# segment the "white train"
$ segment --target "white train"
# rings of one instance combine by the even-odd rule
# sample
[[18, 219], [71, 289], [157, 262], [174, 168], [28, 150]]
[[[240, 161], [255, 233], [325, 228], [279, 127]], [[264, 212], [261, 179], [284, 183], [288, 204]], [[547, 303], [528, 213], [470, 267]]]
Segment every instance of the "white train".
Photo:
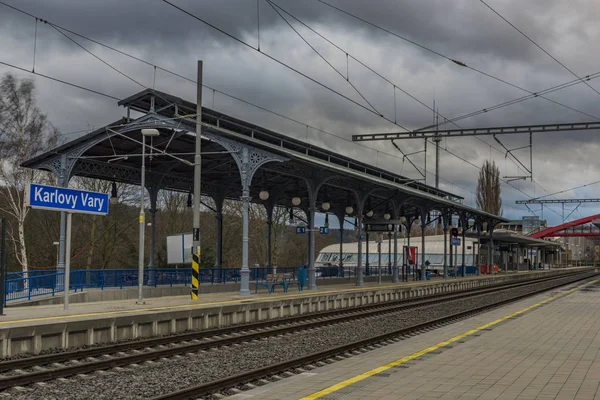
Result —
[[[429, 263], [427, 269], [433, 272], [439, 272], [443, 271], [444, 249], [444, 235], [425, 236], [425, 250], [424, 261]], [[315, 265], [319, 267], [334, 265], [339, 265], [340, 251], [340, 244], [333, 244], [322, 249], [317, 257]], [[357, 267], [358, 255], [358, 242], [350, 242], [342, 244], [342, 261], [345, 268]], [[393, 264], [393, 237], [391, 241], [391, 250], [388, 246], [390, 242], [385, 234], [381, 246], [381, 266], [387, 267], [389, 263]], [[473, 266], [479, 250], [477, 245], [473, 245], [477, 239], [465, 238], [466, 242], [465, 253], [465, 265]], [[450, 248], [455, 252], [452, 261], [453, 266], [462, 266], [462, 243], [458, 246], [451, 246], [448, 238], [447, 245], [447, 263], [450, 264]], [[379, 254], [377, 242], [372, 240], [369, 243], [369, 266], [378, 267]], [[417, 266], [421, 265], [423, 255], [421, 251], [421, 237], [411, 237], [410, 246], [417, 248]], [[407, 244], [407, 238], [398, 238], [398, 265], [404, 264], [403, 249]], [[367, 259], [366, 250], [367, 242], [362, 242], [362, 264], [365, 268]]]

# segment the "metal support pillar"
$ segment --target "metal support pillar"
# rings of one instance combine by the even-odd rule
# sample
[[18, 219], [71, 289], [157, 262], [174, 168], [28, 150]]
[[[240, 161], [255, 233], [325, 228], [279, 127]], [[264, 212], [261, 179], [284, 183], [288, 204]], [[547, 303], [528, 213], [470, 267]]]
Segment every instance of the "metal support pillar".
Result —
[[223, 198], [214, 198], [216, 211], [215, 215], [216, 223], [216, 241], [215, 268], [221, 268], [223, 260], [223, 216], [222, 212], [223, 206]]
[[267, 225], [267, 245], [266, 262], [265, 266], [267, 269], [272, 268], [272, 222], [273, 212], [274, 206], [272, 202], [265, 203], [265, 207], [267, 216], [266, 227]]
[[308, 290], [317, 290], [316, 279], [315, 256], [315, 230], [314, 226], [315, 224], [316, 202], [316, 196], [314, 196], [310, 203], [307, 215], [308, 217], [308, 237], [309, 241], [308, 258], [309, 258], [308, 263]]
[[447, 249], [448, 241], [448, 225], [444, 217], [443, 226], [444, 245], [443, 262], [443, 278], [446, 279], [448, 278], [448, 268], [447, 257], [448, 251], [447, 253], [448, 247]]
[[494, 250], [493, 235], [493, 231], [494, 227], [493, 227], [490, 222], [490, 229], [489, 227], [490, 235], [490, 236], [488, 244], [488, 263], [490, 270], [490, 275], [494, 275], [494, 270], [493, 266], [494, 262]]
[[392, 282], [395, 283], [399, 283], [399, 276], [398, 253], [398, 232], [400, 225], [395, 224], [394, 227], [393, 237], [394, 243], [393, 266], [393, 275]]
[[358, 250], [357, 273], [357, 280], [356, 285], [360, 287], [364, 286], [364, 282], [362, 266], [362, 236], [363, 232], [362, 225], [362, 209], [357, 210], [357, 215], [358, 233], [359, 237], [358, 244]]
[[365, 232], [366, 242], [366, 251], [365, 272], [366, 276], [369, 276], [370, 274], [370, 259], [369, 261], [370, 256], [369, 252], [370, 236], [369, 232]]
[[146, 135], [142, 135], [142, 155], [141, 174], [140, 197], [140, 209], [138, 222], [139, 226], [138, 270], [138, 297], [137, 304], [144, 304], [143, 297], [144, 271], [145, 243], [145, 189], [146, 191], [145, 182], [145, 159]]
[[466, 245], [465, 236], [467, 220], [466, 219], [461, 217], [462, 219], [462, 234], [461, 238], [462, 242], [462, 277], [465, 278], [466, 276], [466, 267], [467, 265], [465, 259], [466, 261]]
[[378, 284], [381, 284], [381, 270], [382, 256], [382, 252], [381, 245], [382, 243], [378, 241], [377, 245], [378, 253]]
[[[409, 268], [410, 268], [409, 258], [411, 257], [410, 246], [411, 230], [412, 224], [412, 220], [413, 219], [409, 220], [409, 225], [407, 225], [407, 244], [408, 252], [407, 256], [403, 265], [403, 281], [408, 281]], [[412, 261], [416, 264], [416, 259]]]
[[421, 213], [421, 252], [420, 250], [421, 256], [421, 267], [420, 280], [423, 281], [425, 280], [426, 276], [425, 253], [426, 255], [425, 248], [425, 240], [426, 218], [426, 214], [423, 210]]
[[[66, 234], [66, 225], [67, 221], [66, 216], [66, 212], [61, 212], [60, 215], [59, 242], [59, 259], [57, 267], [57, 273], [64, 272], [65, 266], [65, 256]], [[68, 186], [67, 159], [66, 155], [62, 153], [60, 160], [60, 168], [59, 172], [58, 181], [59, 186], [64, 187]]]
[[345, 216], [342, 212], [337, 214], [339, 225], [340, 236], [339, 247], [339, 265], [340, 273], [339, 273], [341, 277], [344, 277], [343, 254], [343, 244], [344, 226]]
[[202, 102], [203, 62], [198, 59], [197, 67], [196, 110], [195, 144], [194, 167], [193, 204], [193, 210], [192, 223], [193, 227], [192, 238], [192, 275], [191, 300], [197, 300], [199, 291], [199, 272], [201, 257], [200, 219], [201, 175], [201, 159], [202, 115]]
[[[249, 210], [251, 197], [250, 196], [250, 183], [248, 179], [242, 179], [242, 215], [243, 219], [242, 242], [242, 265], [240, 274], [241, 276], [241, 280], [240, 295], [245, 296], [250, 296], [249, 283], [250, 270], [248, 266], [249, 260]], [[249, 150], [245, 146], [242, 150], [242, 177], [247, 175], [249, 167]]]
[[[157, 205], [158, 189], [153, 185], [150, 191], [150, 211], [150, 238], [149, 261], [147, 267], [149, 269], [155, 268], [156, 244], [156, 221]], [[149, 273], [149, 280], [148, 284], [153, 286], [154, 282], [155, 274]]]

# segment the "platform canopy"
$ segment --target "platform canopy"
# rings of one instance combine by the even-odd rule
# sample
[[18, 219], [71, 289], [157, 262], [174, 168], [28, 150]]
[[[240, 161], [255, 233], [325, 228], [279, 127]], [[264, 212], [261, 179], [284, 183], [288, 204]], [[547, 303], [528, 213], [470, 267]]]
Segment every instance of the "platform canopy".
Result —
[[[411, 179], [355, 160], [332, 151], [309, 144], [203, 107], [202, 116], [202, 194], [218, 199], [225, 198], [240, 200], [246, 187], [253, 202], [260, 202], [259, 192], [266, 190], [273, 205], [291, 207], [291, 198], [298, 197], [302, 200], [298, 208], [318, 207], [324, 202], [329, 202], [333, 213], [344, 213], [347, 206], [352, 206], [354, 214], [369, 207], [377, 213], [415, 213], [422, 209], [467, 214], [469, 218], [495, 223], [506, 220], [462, 204], [462, 198]], [[146, 180], [151, 196], [161, 189], [185, 192], [192, 192], [196, 105], [169, 94], [147, 89], [117, 103], [126, 108], [127, 116], [25, 162], [24, 166], [53, 172], [65, 187], [71, 176], [78, 176], [134, 184], [140, 183], [142, 139], [141, 128], [155, 128], [160, 130], [161, 136], [146, 143], [147, 165]], [[142, 115], [134, 119], [129, 117], [133, 110]]]

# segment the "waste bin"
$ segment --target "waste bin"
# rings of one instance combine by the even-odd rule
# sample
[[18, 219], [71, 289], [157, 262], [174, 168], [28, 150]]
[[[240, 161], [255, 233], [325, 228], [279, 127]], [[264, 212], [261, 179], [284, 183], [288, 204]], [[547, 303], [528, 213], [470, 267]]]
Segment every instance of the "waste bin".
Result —
[[428, 270], [426, 273], [426, 280], [430, 280], [431, 276], [430, 272]]

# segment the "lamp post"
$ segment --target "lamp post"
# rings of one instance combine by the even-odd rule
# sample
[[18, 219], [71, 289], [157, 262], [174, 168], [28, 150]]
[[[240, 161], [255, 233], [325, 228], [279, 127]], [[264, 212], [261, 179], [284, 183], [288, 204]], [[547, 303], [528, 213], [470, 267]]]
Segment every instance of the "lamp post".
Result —
[[144, 253], [145, 221], [144, 223], [145, 215], [144, 209], [145, 199], [144, 193], [145, 187], [145, 155], [146, 137], [156, 137], [160, 135], [160, 132], [156, 129], [141, 129], [142, 137], [142, 153], [141, 176], [140, 199], [139, 230], [139, 249], [138, 272], [138, 299], [137, 304], [144, 304], [143, 299], [143, 289], [144, 267]]

